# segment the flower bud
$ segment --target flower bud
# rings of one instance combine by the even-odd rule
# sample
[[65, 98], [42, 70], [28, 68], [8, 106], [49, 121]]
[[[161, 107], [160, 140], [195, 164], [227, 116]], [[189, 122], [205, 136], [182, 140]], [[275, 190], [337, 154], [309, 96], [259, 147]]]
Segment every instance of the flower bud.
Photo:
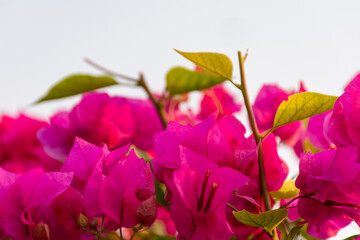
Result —
[[43, 223], [44, 222], [40, 222], [34, 229], [32, 233], [32, 239], [37, 240], [49, 240], [50, 238], [49, 233], [49, 229], [48, 225]]
[[91, 222], [90, 222], [89, 226], [90, 230], [94, 230], [93, 231], [97, 230], [98, 224], [99, 223], [95, 220]]
[[89, 222], [88, 218], [84, 215], [80, 213], [80, 214], [77, 220], [78, 225], [82, 228], [87, 228], [89, 224]]

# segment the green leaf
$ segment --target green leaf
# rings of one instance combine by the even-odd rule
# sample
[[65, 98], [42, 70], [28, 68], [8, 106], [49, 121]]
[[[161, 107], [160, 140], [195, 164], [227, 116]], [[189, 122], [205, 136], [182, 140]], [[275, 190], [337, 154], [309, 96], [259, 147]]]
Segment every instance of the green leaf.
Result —
[[219, 77], [196, 71], [192, 71], [182, 67], [174, 67], [168, 72], [166, 76], [166, 80], [167, 88], [171, 95], [186, 93], [192, 91], [205, 89], [218, 84], [226, 80]]
[[323, 113], [324, 112], [331, 110], [334, 106], [337, 97], [310, 92], [303, 92], [289, 96], [288, 100], [282, 102], [277, 110], [274, 121], [273, 128], [274, 129], [283, 125], [300, 120]]
[[286, 239], [287, 240], [292, 240], [299, 234], [301, 229], [304, 226], [302, 225], [297, 225], [293, 227], [290, 231]]
[[187, 52], [183, 52], [175, 49], [177, 52], [204, 70], [217, 76], [226, 79], [231, 80], [232, 76], [233, 66], [231, 61], [230, 58], [223, 54], [217, 53], [201, 52], [195, 53]]
[[97, 89], [109, 86], [119, 84], [114, 79], [108, 76], [95, 76], [84, 74], [78, 74], [72, 75], [67, 77], [60, 81], [52, 87], [50, 89], [47, 94], [36, 102], [37, 103], [43, 102], [45, 101], [68, 97], [79, 94], [92, 91]]
[[288, 213], [289, 212], [285, 209], [275, 209], [277, 210], [272, 210], [259, 214], [254, 214], [249, 212], [245, 210], [242, 210], [237, 212], [233, 212], [234, 217], [239, 221], [242, 223], [250, 226], [259, 227], [263, 229], [269, 233], [274, 229], [287, 217]]
[[346, 238], [343, 240], [356, 240], [360, 235], [358, 234], [356, 235], [354, 235]]
[[300, 190], [296, 188], [295, 183], [295, 181], [291, 180], [286, 180], [283, 185], [279, 190], [274, 192], [270, 192], [270, 194], [273, 198], [280, 199], [289, 199], [295, 197], [299, 194]]

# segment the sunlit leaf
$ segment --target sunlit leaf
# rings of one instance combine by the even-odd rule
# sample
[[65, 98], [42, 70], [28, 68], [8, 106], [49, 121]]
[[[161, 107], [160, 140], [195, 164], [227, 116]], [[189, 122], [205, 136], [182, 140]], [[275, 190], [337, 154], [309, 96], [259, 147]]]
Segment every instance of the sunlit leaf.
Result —
[[274, 129], [283, 125], [300, 120], [323, 113], [324, 112], [331, 110], [334, 106], [337, 97], [310, 92], [303, 92], [289, 96], [288, 100], [281, 103], [276, 113], [274, 121], [273, 128]]
[[166, 80], [167, 88], [171, 95], [186, 93], [192, 91], [205, 89], [218, 84], [226, 80], [219, 77], [196, 71], [192, 71], [182, 67], [174, 67], [168, 72], [166, 76]]
[[358, 238], [360, 235], [358, 234], [356, 235], [355, 235], [348, 237], [342, 240], [354, 240], [358, 239]]
[[83, 74], [72, 75], [67, 77], [60, 81], [52, 87], [50, 89], [47, 94], [35, 103], [39, 103], [45, 101], [63, 98], [83, 93], [92, 91], [101, 88], [109, 86], [119, 84], [114, 79], [108, 76], [95, 76]]
[[288, 213], [289, 212], [285, 209], [275, 209], [277, 210], [272, 210], [259, 214], [254, 214], [249, 212], [245, 210], [242, 210], [237, 212], [233, 212], [234, 217], [239, 221], [242, 223], [250, 226], [259, 227], [263, 229], [268, 232], [270, 232], [274, 229], [287, 217]]
[[295, 237], [299, 234], [301, 229], [304, 226], [302, 225], [297, 225], [293, 227], [290, 231], [286, 239], [287, 240], [291, 240], [295, 239]]
[[183, 52], [175, 49], [177, 52], [195, 64], [199, 67], [208, 72], [218, 76], [225, 79], [231, 80], [232, 76], [233, 66], [231, 61], [230, 58], [223, 54], [217, 53], [201, 52], [195, 53], [187, 52]]
[[315, 154], [322, 151], [323, 150], [319, 149], [312, 145], [309, 139], [305, 139], [303, 142], [304, 153], [305, 152], [309, 152], [309, 151], [313, 153], [314, 154]]
[[295, 181], [291, 180], [286, 180], [283, 185], [279, 190], [274, 192], [270, 192], [270, 194], [273, 198], [280, 199], [289, 199], [295, 197], [299, 194], [299, 190], [295, 185]]

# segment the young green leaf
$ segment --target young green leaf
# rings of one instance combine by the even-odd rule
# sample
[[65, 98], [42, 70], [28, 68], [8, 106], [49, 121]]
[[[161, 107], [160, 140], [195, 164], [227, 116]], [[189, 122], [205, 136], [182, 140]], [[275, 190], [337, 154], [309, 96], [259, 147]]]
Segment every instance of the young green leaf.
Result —
[[287, 240], [292, 240], [299, 234], [301, 229], [304, 226], [302, 225], [297, 225], [293, 227], [290, 231], [286, 239]]
[[282, 102], [277, 110], [274, 121], [273, 128], [274, 129], [283, 125], [300, 120], [323, 113], [324, 112], [331, 110], [334, 106], [337, 97], [310, 92], [303, 92], [289, 96], [288, 100]]
[[183, 52], [175, 49], [177, 52], [204, 70], [217, 76], [226, 79], [231, 80], [232, 76], [233, 66], [231, 61], [230, 58], [223, 54], [217, 53], [201, 52], [197, 53]]
[[280, 199], [289, 199], [295, 197], [299, 194], [299, 189], [297, 189], [295, 185], [295, 181], [291, 180], [286, 180], [283, 185], [278, 191], [274, 192], [270, 192], [270, 194], [273, 198]]
[[63, 98], [95, 90], [101, 88], [109, 86], [119, 84], [114, 79], [108, 76], [95, 76], [84, 74], [78, 74], [72, 75], [67, 77], [60, 81], [52, 87], [50, 89], [47, 94], [36, 102], [37, 103], [55, 99]]
[[236, 212], [234, 210], [233, 214], [236, 219], [242, 223], [250, 226], [259, 227], [263, 229], [269, 233], [274, 229], [287, 217], [288, 213], [289, 212], [285, 209], [275, 209], [277, 210], [272, 210], [259, 214], [254, 214], [249, 212], [245, 210], [243, 210]]
[[185, 93], [196, 90], [200, 90], [205, 89], [218, 84], [226, 80], [219, 77], [196, 71], [192, 71], [182, 67], [174, 67], [168, 72], [166, 76], [166, 80], [167, 88], [171, 95]]

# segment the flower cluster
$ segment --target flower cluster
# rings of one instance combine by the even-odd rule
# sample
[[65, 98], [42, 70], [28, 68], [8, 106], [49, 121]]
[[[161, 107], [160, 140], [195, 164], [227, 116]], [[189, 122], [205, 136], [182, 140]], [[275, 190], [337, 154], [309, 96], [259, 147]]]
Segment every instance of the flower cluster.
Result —
[[[80, 102], [69, 111], [60, 112], [51, 117], [49, 123], [31, 118], [22, 114], [16, 118], [3, 115], [0, 124], [0, 239], [114, 239], [175, 239], [273, 239], [289, 239], [291, 228], [318, 238], [328, 238], [336, 235], [338, 231], [352, 222], [360, 223], [360, 73], [345, 89], [345, 93], [337, 99], [334, 106], [318, 112], [327, 101], [311, 110], [320, 114], [301, 113], [301, 108], [307, 105], [306, 101], [285, 123], [278, 126], [274, 123], [282, 104], [294, 96], [308, 93], [301, 82], [299, 91], [287, 91], [276, 85], [263, 85], [252, 106], [248, 101], [246, 86], [232, 83], [242, 91], [251, 127], [251, 132], [233, 115], [243, 108], [226, 89], [224, 83], [203, 89], [199, 112], [187, 108], [188, 94], [172, 96], [166, 92], [162, 95], [152, 95], [141, 78], [138, 83], [149, 93], [149, 100], [133, 99], [94, 92], [84, 94]], [[299, 169], [295, 182], [288, 177], [289, 167], [278, 155], [278, 145], [283, 145], [293, 150], [299, 158]], [[202, 76], [206, 71], [197, 69], [196, 77]], [[212, 79], [217, 82], [219, 77], [208, 75]]]

